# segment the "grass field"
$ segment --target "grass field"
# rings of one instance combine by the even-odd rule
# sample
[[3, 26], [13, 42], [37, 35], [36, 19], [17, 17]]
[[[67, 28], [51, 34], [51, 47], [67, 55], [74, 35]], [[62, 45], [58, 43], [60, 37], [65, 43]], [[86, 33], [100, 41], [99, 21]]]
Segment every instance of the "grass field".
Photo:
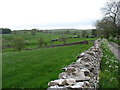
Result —
[[101, 63], [100, 79], [100, 83], [99, 84], [100, 88], [116, 88], [120, 87], [119, 81], [120, 79], [120, 71], [119, 73], [120, 64], [117, 59], [109, 49], [110, 48], [106, 45], [108, 44], [107, 40], [104, 40], [102, 43], [103, 53], [103, 57]]
[[[31, 32], [29, 31], [25, 34], [21, 31], [19, 31], [18, 34], [6, 34], [2, 35], [2, 38], [5, 40], [7, 40], [7, 43], [10, 44], [12, 44], [12, 41], [14, 37], [21, 37], [28, 41], [29, 45], [26, 47], [32, 47], [30, 48], [35, 47], [36, 47], [38, 42], [38, 40], [41, 36], [44, 40], [44, 41], [48, 43], [49, 46], [51, 43], [51, 41], [52, 39], [61, 38], [59, 37], [63, 35], [61, 34], [57, 35], [59, 34], [46, 34], [39, 32], [36, 33], [36, 35], [31, 35]], [[69, 34], [65, 34], [62, 36], [67, 37], [74, 36], [70, 34]], [[10, 43], [8, 43], [8, 42], [9, 42]]]
[[[3, 42], [3, 46], [5, 46], [7, 47], [3, 49], [3, 53], [6, 52], [12, 52], [16, 49], [11, 48], [7, 48], [8, 45], [13, 46], [12, 43], [13, 38], [15, 37], [19, 37], [19, 36], [23, 38], [28, 41], [28, 46], [27, 44], [25, 48], [38, 48], [38, 40], [41, 36], [47, 44], [47, 46], [53, 45], [64, 44], [63, 42], [59, 41], [52, 42], [52, 40], [57, 39], [58, 39], [62, 36], [67, 37], [73, 37], [77, 35], [67, 34], [58, 34], [48, 33], [46, 34], [42, 32], [37, 32], [36, 35], [32, 36], [34, 35], [31, 35], [31, 31], [27, 31], [26, 35], [23, 31], [18, 31], [18, 33], [16, 34], [11, 33], [13, 34], [3, 34], [2, 39], [4, 40], [8, 40], [5, 42]], [[70, 38], [66, 41], [66, 43], [81, 42], [79, 41], [90, 40], [94, 40], [97, 38]], [[44, 44], [43, 47], [45, 46]]]
[[40, 50], [24, 51], [19, 52], [5, 53], [3, 55], [3, 88], [47, 88], [47, 83], [52, 80], [57, 79], [59, 73], [62, 72], [61, 68], [66, 67], [64, 66], [68, 65], [74, 61], [76, 61], [76, 56], [82, 52], [88, 49], [92, 46], [93, 43], [91, 42], [92, 43], [81, 45], [76, 45], [61, 47], [50, 48], [38, 49]]

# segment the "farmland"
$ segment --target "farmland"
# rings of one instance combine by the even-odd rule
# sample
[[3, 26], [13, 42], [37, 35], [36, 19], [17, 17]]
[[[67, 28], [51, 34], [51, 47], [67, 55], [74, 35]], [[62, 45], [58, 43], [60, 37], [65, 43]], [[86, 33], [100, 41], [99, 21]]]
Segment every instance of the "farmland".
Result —
[[10, 54], [12, 53], [3, 54], [3, 87], [6, 88], [13, 88], [17, 87], [22, 88], [47, 88], [47, 83], [51, 80], [56, 79], [58, 75], [61, 71], [61, 67], [62, 68], [67, 65], [71, 63], [76, 60], [76, 56], [80, 53], [88, 49], [92, 46], [92, 41], [91, 43], [84, 45], [77, 45], [61, 47], [50, 48], [37, 50], [30, 51], [26, 51], [14, 53]]
[[[78, 42], [86, 40], [94, 40], [97, 38], [84, 38], [86, 37], [74, 38], [74, 37], [77, 37], [77, 35], [74, 35], [70, 33], [71, 34], [64, 34], [60, 33], [59, 35], [57, 32], [57, 34], [53, 32], [54, 33], [47, 33], [41, 32], [37, 32], [36, 35], [31, 35], [31, 31], [17, 31], [17, 33], [12, 32], [12, 34], [5, 34], [2, 36], [3, 38], [2, 37], [3, 41], [3, 46], [6, 48], [3, 48], [3, 52], [11, 52], [15, 50], [12, 48], [13, 44], [12, 46], [13, 40], [13, 38], [20, 37], [21, 37], [26, 40], [28, 44], [24, 47], [27, 48], [38, 48], [38, 39], [42, 37], [47, 44], [47, 46], [62, 44], [65, 44], [58, 39], [62, 36], [66, 38], [69, 38], [70, 39], [67, 39], [66, 43], [71, 43]], [[55, 40], [55, 39], [59, 40], [57, 41], [52, 42], [52, 40]], [[43, 48], [45, 45], [42, 45]], [[70, 38], [68, 37], [73, 37], [73, 38]]]
[[37, 32], [36, 35], [32, 36], [28, 30], [27, 34], [24, 34], [23, 31], [22, 31], [17, 34], [9, 34], [3, 35], [3, 39], [7, 40], [8, 42], [12, 42], [13, 37], [17, 37], [20, 36], [24, 38], [25, 40], [29, 40], [29, 45], [28, 45], [24, 48], [28, 48], [28, 47], [32, 48], [31, 52], [24, 49], [20, 52], [16, 50], [13, 48], [7, 48], [3, 49], [3, 88], [47, 88], [47, 84], [48, 82], [57, 78], [59, 73], [63, 71], [60, 69], [71, 63], [77, 60], [76, 59], [77, 55], [84, 51], [85, 51], [90, 48], [93, 44], [93, 41], [90, 40], [94, 40], [97, 38], [69, 38], [66, 43], [71, 43], [89, 40], [88, 44], [82, 44], [67, 46], [62, 47], [46, 48], [42, 48], [45, 47], [44, 45], [40, 48], [34, 49], [35, 48], [38, 46], [37, 43], [37, 39], [40, 37], [44, 38], [45, 42], [46, 40], [49, 47], [49, 45], [55, 45], [62, 44], [64, 43], [60, 41], [56, 41], [51, 44], [51, 40], [58, 38], [62, 35], [62, 36], [67, 37], [74, 37], [77, 35], [69, 34], [58, 34], [48, 33], [46, 34], [41, 32]]
[[65, 0], [24, 0], [26, 1], [21, 0], [17, 1], [13, 0], [1, 0], [1, 13], [2, 11], [0, 22], [0, 54], [1, 58], [0, 67], [0, 89], [39, 89], [39, 90], [43, 89], [52, 90], [53, 88], [63, 90], [73, 89], [78, 90], [83, 88], [97, 89], [113, 89], [119, 90], [120, 86], [120, 69], [120, 55], [119, 57], [120, 49], [120, 0], [98, 0], [97, 2], [94, 0], [89, 1], [85, 0]]
[[[14, 30], [11, 34], [3, 34], [3, 36], [2, 40], [4, 40], [3, 45], [2, 64], [3, 62], [3, 83], [2, 81], [3, 88], [45, 88], [49, 87], [47, 85], [49, 81], [57, 79], [60, 72], [61, 74], [62, 70], [62, 68], [77, 60], [77, 57], [80, 53], [85, 51], [90, 48], [93, 44], [93, 40], [96, 40], [97, 38], [90, 37], [91, 35], [90, 30], [88, 36], [89, 37], [83, 37], [81, 36], [81, 32], [79, 32], [80, 36], [79, 38], [78, 35], [78, 34], [69, 33], [67, 34], [63, 32], [64, 31], [58, 33], [57, 31], [51, 31], [51, 33], [40, 32], [36, 32], [36, 34], [35, 35], [31, 35], [31, 31], [17, 31], [15, 34]], [[112, 76], [114, 78], [118, 78], [117, 73], [119, 71], [114, 72], [113, 70], [110, 71], [114, 73], [111, 76], [111, 77], [107, 77], [106, 71], [103, 70], [109, 69], [106, 64], [106, 67], [104, 66], [107, 61], [105, 56], [107, 55], [111, 57], [108, 58], [113, 58], [116, 60], [112, 53], [108, 52], [106, 52], [107, 46], [102, 44], [103, 51], [104, 53], [103, 60], [101, 64], [100, 81], [100, 88], [108, 88], [110, 87], [115, 88], [118, 86], [118, 82], [116, 81], [117, 82], [112, 85], [111, 84], [112, 82], [108, 84], [107, 82], [109, 78], [110, 81]], [[17, 38], [17, 37], [21, 37], [28, 41], [27, 44], [20, 52], [12, 46], [13, 41], [14, 37]], [[46, 41], [47, 45], [44, 44], [40, 47], [38, 47], [38, 39], [42, 37], [45, 43]], [[61, 36], [67, 39], [65, 43], [60, 40]], [[79, 42], [83, 42], [86, 41], [89, 43], [77, 44], [74, 45], [73, 43]], [[61, 45], [61, 47], [51, 47], [57, 45]], [[70, 44], [70, 46], [64, 46], [64, 44]], [[27, 48], [31, 48], [31, 50], [27, 50]]]

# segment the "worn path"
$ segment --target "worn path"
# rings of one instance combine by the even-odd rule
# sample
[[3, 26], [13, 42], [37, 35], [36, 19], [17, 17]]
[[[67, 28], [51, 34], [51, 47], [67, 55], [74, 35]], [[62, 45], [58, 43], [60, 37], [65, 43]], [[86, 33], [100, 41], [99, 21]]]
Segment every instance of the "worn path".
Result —
[[115, 56], [116, 56], [120, 63], [120, 46], [117, 44], [113, 42], [109, 42], [109, 45], [107, 45], [111, 48], [110, 49]]

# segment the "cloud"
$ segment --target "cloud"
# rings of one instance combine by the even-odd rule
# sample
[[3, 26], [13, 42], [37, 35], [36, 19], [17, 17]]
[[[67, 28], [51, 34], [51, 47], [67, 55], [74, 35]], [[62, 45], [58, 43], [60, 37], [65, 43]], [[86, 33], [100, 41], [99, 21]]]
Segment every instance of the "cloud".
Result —
[[[100, 9], [100, 8], [104, 6], [104, 3], [108, 0], [1, 0], [0, 3], [1, 3], [0, 10], [2, 13], [0, 19], [0, 27], [9, 27], [13, 29], [26, 28], [26, 29], [32, 27], [30, 26], [38, 26], [38, 28], [42, 28], [42, 26], [47, 26], [46, 28], [54, 26], [48, 26], [50, 25], [57, 25], [55, 27], [62, 25], [60, 26], [63, 27], [70, 26], [72, 27], [71, 23], [75, 26], [77, 27], [79, 25], [80, 28], [83, 22], [83, 27], [85, 23], [85, 21], [88, 26], [88, 24], [87, 22], [92, 22], [90, 23], [89, 23], [89, 27], [91, 24], [91, 28], [93, 24], [92, 21], [95, 21], [96, 19], [100, 19], [102, 16]], [[79, 24], [77, 23], [80, 22]], [[35, 28], [37, 27], [33, 27]]]

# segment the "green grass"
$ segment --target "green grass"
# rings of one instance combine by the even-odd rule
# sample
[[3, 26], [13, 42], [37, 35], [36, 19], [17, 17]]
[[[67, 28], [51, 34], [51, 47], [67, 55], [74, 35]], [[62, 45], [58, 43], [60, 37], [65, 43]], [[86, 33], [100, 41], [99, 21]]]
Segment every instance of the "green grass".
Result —
[[120, 40], [118, 39], [114, 40], [116, 39], [110, 39], [108, 40], [116, 43], [120, 45]]
[[117, 59], [109, 49], [110, 48], [106, 45], [108, 44], [107, 40], [103, 40], [102, 45], [103, 53], [103, 57], [101, 63], [100, 79], [100, 83], [99, 84], [100, 88], [118, 88], [119, 84], [119, 81], [118, 83], [120, 76], [120, 74], [118, 74], [119, 72], [119, 68], [120, 64]]
[[[20, 33], [16, 34], [3, 34], [3, 38], [6, 40], [11, 40], [15, 37], [21, 36], [22, 37], [26, 40], [30, 40], [31, 42], [31, 40], [38, 41], [36, 40], [40, 37], [42, 37], [46, 40], [44, 41], [47, 41], [58, 38], [63, 34], [46, 34], [39, 32], [36, 33], [36, 35], [31, 35], [31, 32], [30, 31], [26, 33], [26, 34], [18, 32]], [[68, 34], [64, 34], [65, 37], [73, 36], [74, 35]]]
[[[61, 35], [62, 34], [57, 35], [59, 34], [46, 34], [39, 32], [35, 33], [37, 34], [33, 36], [33, 34], [32, 36], [30, 31], [28, 31], [25, 35], [24, 32], [20, 31], [19, 30], [18, 34], [12, 34], [14, 33], [10, 34], [4, 34], [2, 35], [2, 39], [7, 40], [6, 43], [5, 41], [3, 45], [7, 46], [8, 45], [12, 46], [12, 41], [14, 37], [21, 37], [28, 41], [29, 45], [26, 46], [26, 48], [34, 48], [38, 47], [38, 40], [41, 36], [43, 38], [46, 43], [47, 41], [48, 46], [49, 45], [53, 44], [51, 42], [52, 39], [54, 39], [58, 38], [59, 39]], [[74, 36], [75, 35], [65, 34], [63, 35], [66, 37]], [[6, 51], [4, 52], [11, 50], [7, 48], [2, 50], [4, 51], [2, 52]]]
[[[14, 33], [10, 34], [3, 34], [3, 37], [1, 37], [5, 40], [8, 40], [2, 44], [4, 45], [2, 46], [6, 46], [7, 47], [8, 45], [13, 46], [12, 43], [12, 41], [14, 37], [18, 37], [18, 36], [22, 37], [26, 40], [28, 40], [28, 46], [27, 44], [25, 48], [38, 48], [38, 40], [41, 36], [43, 38], [46, 43], [47, 41], [47, 45], [50, 46], [51, 45], [64, 44], [64, 43], [60, 41], [56, 41], [52, 43], [51, 40], [54, 39], [58, 38], [58, 40], [61, 36], [62, 35], [65, 37], [69, 37], [74, 36], [76, 35], [66, 34], [51, 34], [53, 33], [49, 34], [45, 34], [41, 32], [37, 32], [36, 35], [33, 36], [33, 34], [32, 36], [30, 31], [28, 31], [25, 35], [23, 31], [19, 31], [18, 34], [12, 34]], [[94, 40], [97, 38], [72, 38], [68, 39], [66, 43], [70, 43], [83, 41], [86, 40]], [[3, 48], [3, 53], [16, 51], [12, 48], [6, 48], [4, 50]], [[43, 47], [45, 46], [44, 44]]]
[[36, 50], [28, 51], [15, 52], [9, 53], [4, 53], [3, 56], [3, 88], [47, 88], [47, 86], [48, 82], [52, 80], [57, 79], [60, 72], [62, 72], [61, 68], [66, 67], [64, 66], [68, 65], [74, 61], [76, 61], [76, 56], [80, 53], [88, 49], [92, 46], [92, 41], [90, 44], [82, 45], [75, 45], [62, 47], [48, 48]]

